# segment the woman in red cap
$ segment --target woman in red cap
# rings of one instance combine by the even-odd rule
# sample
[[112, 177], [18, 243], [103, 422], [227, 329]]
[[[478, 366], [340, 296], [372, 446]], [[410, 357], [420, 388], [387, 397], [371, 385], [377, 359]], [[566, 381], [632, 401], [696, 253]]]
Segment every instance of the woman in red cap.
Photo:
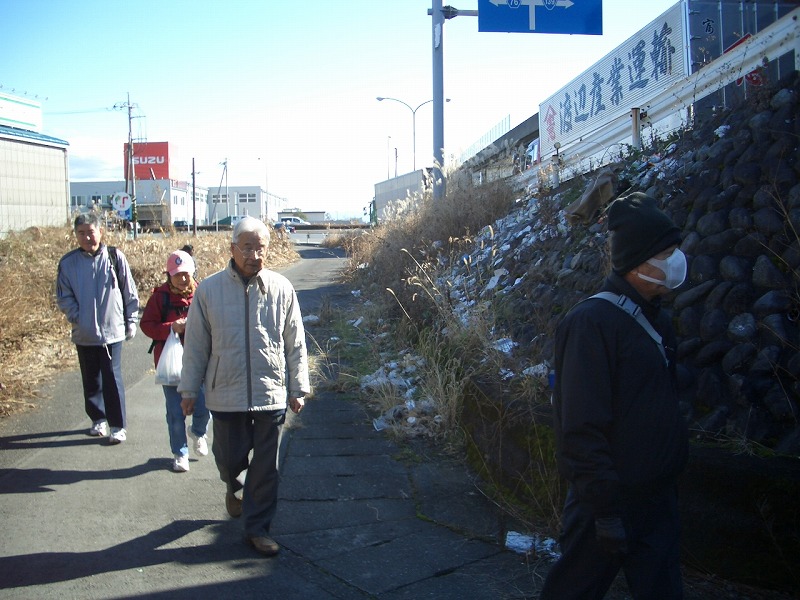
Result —
[[[153, 339], [154, 363], [157, 367], [166, 341], [173, 332], [178, 334], [182, 344], [186, 323], [186, 316], [192, 301], [197, 284], [194, 278], [195, 266], [192, 256], [181, 249], [169, 255], [166, 267], [167, 281], [154, 290], [143, 312], [140, 327], [144, 334]], [[177, 390], [177, 382], [173, 385], [162, 385], [166, 402], [166, 415], [170, 444], [173, 456], [172, 470], [178, 472], [189, 471], [189, 457], [185, 419], [181, 406], [181, 397]], [[207, 431], [210, 415], [206, 405], [202, 389], [196, 402], [189, 433], [194, 442], [195, 453], [200, 456], [208, 455]]]

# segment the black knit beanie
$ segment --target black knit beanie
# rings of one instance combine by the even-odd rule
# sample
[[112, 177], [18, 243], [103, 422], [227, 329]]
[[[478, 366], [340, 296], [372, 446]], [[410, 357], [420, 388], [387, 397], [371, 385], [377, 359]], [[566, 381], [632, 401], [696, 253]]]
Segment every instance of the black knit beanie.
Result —
[[667, 248], [680, 242], [680, 230], [665, 213], [659, 209], [655, 200], [642, 192], [635, 192], [614, 201], [608, 208], [608, 228], [610, 232], [611, 258], [613, 271], [618, 274], [623, 275]]

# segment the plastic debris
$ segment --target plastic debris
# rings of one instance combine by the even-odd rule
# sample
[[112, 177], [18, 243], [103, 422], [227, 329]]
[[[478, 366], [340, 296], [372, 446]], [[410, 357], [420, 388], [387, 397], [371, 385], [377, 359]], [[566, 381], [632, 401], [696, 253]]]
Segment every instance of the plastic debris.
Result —
[[550, 370], [550, 366], [545, 362], [525, 368], [522, 373], [526, 376], [531, 377], [538, 377], [543, 378], [547, 376]]
[[508, 549], [521, 554], [527, 554], [533, 547], [534, 542], [533, 537], [512, 531], [507, 531], [505, 545]]
[[723, 137], [728, 133], [731, 128], [729, 125], [723, 125], [714, 130], [714, 134], [719, 138]]
[[527, 535], [512, 531], [508, 531], [506, 535], [505, 547], [520, 554], [528, 554], [533, 552], [537, 555], [550, 557], [552, 559], [556, 559], [560, 558], [560, 553], [557, 549], [557, 543], [554, 539], [535, 535]]
[[497, 350], [503, 353], [508, 354], [512, 352], [513, 348], [518, 344], [509, 338], [503, 338], [494, 342], [493, 347]]

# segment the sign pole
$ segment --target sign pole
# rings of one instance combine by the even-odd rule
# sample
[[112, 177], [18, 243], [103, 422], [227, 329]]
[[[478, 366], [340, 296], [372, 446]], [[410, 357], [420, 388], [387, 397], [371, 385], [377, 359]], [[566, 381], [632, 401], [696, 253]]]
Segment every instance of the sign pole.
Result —
[[195, 157], [192, 160], [192, 212], [193, 216], [192, 221], [193, 236], [196, 237], [197, 235], [197, 228], [196, 205], [196, 180], [195, 161]]
[[129, 175], [131, 183], [131, 189], [130, 193], [131, 201], [131, 221], [133, 233], [133, 240], [137, 239], [138, 212], [136, 202], [134, 159], [134, 151], [132, 133], [132, 106], [130, 102], [130, 97], [128, 93], [127, 109], [128, 107], [129, 137]]
[[446, 187], [443, 170], [444, 162], [443, 158], [444, 138], [443, 111], [444, 102], [443, 81], [443, 30], [445, 18], [442, 8], [442, 0], [433, 0], [432, 7], [432, 42], [433, 86], [433, 155], [434, 159], [433, 174], [433, 198], [435, 202], [441, 200], [445, 197]]

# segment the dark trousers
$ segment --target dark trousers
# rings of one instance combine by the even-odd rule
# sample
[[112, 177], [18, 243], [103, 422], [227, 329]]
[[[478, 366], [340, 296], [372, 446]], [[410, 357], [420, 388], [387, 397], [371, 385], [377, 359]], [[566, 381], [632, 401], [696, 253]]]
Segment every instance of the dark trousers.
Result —
[[620, 562], [601, 550], [595, 539], [594, 517], [586, 507], [578, 502], [571, 488], [568, 494], [562, 517], [561, 556], [547, 575], [540, 600], [602, 600], [620, 569], [624, 572], [631, 595], [637, 600], [680, 600], [683, 596], [680, 569], [680, 530], [675, 487], [625, 497], [623, 520], [628, 538], [629, 552]]
[[100, 346], [86, 346], [76, 345], [82, 379], [86, 413], [92, 421], [107, 420], [111, 427], [126, 428], [125, 394], [121, 368], [121, 358], [122, 342]]
[[[244, 532], [247, 537], [267, 536], [277, 508], [279, 447], [282, 430], [286, 415], [285, 410], [275, 411], [221, 412], [212, 410], [213, 436], [212, 449], [221, 480], [226, 484], [228, 491], [234, 493], [242, 489]], [[238, 478], [246, 469], [247, 473], [243, 486]]]

